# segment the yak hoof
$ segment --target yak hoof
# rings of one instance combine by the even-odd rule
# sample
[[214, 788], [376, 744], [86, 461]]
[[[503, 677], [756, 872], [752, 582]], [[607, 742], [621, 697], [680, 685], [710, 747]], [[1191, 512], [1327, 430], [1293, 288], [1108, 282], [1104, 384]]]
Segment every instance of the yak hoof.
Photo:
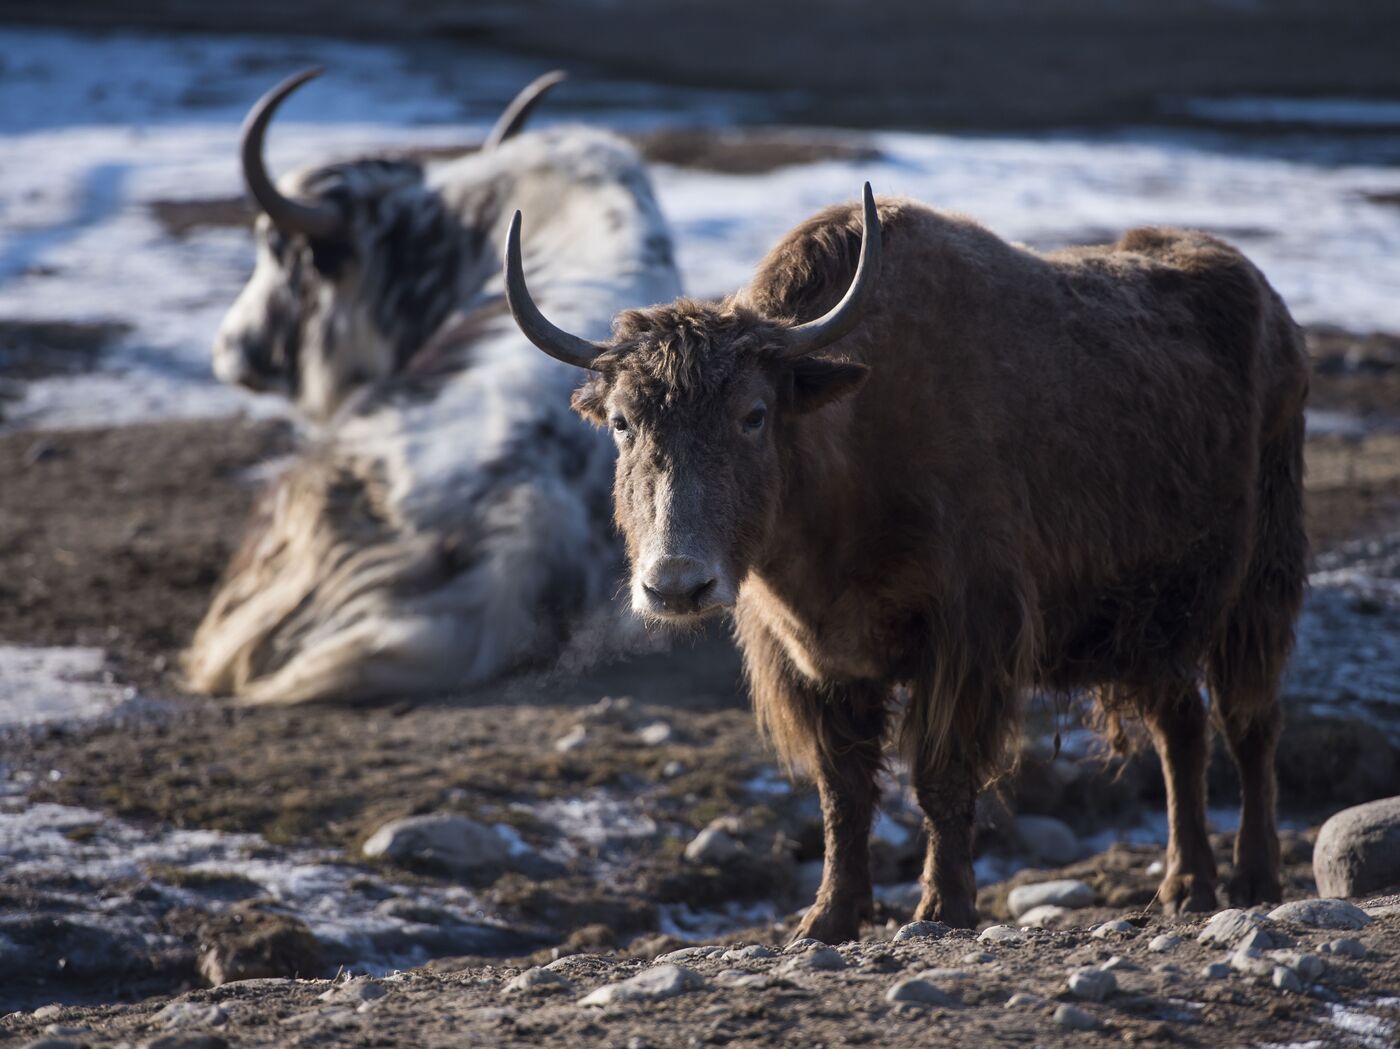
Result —
[[805, 915], [792, 937], [794, 941], [810, 937], [827, 944], [841, 944], [859, 939], [863, 919], [870, 913], [871, 906], [824, 906], [816, 903]]
[[1186, 913], [1211, 912], [1218, 910], [1215, 880], [1198, 875], [1184, 874], [1170, 876], [1163, 880], [1157, 895], [1167, 915], [1177, 915]]
[[914, 921], [933, 921], [943, 923], [951, 928], [974, 929], [978, 923], [978, 916], [974, 900], [962, 900], [931, 898], [926, 895], [916, 910], [914, 917]]
[[1280, 902], [1282, 898], [1282, 888], [1277, 868], [1269, 867], [1255, 870], [1245, 867], [1236, 870], [1226, 883], [1226, 896], [1232, 907], [1247, 907], [1266, 902]]

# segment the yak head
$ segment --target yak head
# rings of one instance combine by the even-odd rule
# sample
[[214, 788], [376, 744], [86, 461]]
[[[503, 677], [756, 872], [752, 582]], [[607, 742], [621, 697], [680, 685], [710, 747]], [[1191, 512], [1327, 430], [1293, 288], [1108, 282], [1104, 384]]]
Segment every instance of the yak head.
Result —
[[865, 365], [814, 355], [855, 328], [879, 278], [881, 234], [869, 184], [865, 188], [861, 252], [856, 272], [842, 300], [823, 316], [804, 323], [766, 317], [736, 299], [713, 303], [685, 300], [620, 314], [608, 343], [592, 343], [557, 328], [542, 315], [525, 287], [520, 250], [520, 215], [517, 211], [506, 244], [506, 280], [508, 304], [523, 333], [546, 354], [594, 373], [574, 395], [573, 408], [587, 419], [612, 431], [618, 450], [614, 489], [614, 513], [625, 538], [632, 570], [631, 593], [633, 610], [647, 617], [683, 624], [732, 605], [740, 584], [763, 551], [772, 549], [791, 420], [854, 392], [867, 376]]
[[[328, 417], [354, 388], [402, 369], [458, 304], [461, 281], [484, 232], [466, 228], [426, 183], [419, 163], [374, 159], [321, 166], [294, 173], [274, 183], [263, 162], [263, 141], [268, 123], [285, 97], [321, 71], [313, 68], [289, 78], [266, 94], [253, 108], [244, 123], [241, 150], [244, 180], [260, 214], [255, 221], [256, 261], [254, 272], [223, 321], [213, 348], [213, 370], [222, 381], [287, 395], [312, 417]], [[564, 76], [553, 72], [531, 83], [504, 112], [482, 148], [492, 149], [518, 130], [542, 95]]]

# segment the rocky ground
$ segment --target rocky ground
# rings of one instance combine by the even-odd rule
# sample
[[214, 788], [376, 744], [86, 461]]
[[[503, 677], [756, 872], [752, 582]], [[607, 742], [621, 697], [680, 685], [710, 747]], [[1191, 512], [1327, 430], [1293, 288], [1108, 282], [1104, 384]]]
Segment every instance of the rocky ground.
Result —
[[[605, 1045], [1035, 1043], [1130, 1039], [1214, 1046], [1394, 1044], [1400, 996], [1400, 922], [1388, 901], [1357, 900], [1371, 910], [1223, 920], [1203, 943], [1204, 919], [1169, 921], [1153, 907], [1162, 832], [1160, 777], [1149, 759], [1104, 764], [1072, 711], [1033, 708], [1021, 768], [984, 799], [978, 830], [980, 912], [1003, 931], [897, 933], [912, 912], [920, 849], [918, 814], [893, 779], [874, 843], [880, 912], [860, 944], [782, 952], [796, 914], [810, 899], [820, 862], [819, 821], [811, 792], [782, 778], [751, 729], [734, 653], [722, 635], [693, 639], [613, 665], [552, 667], [473, 694], [354, 708], [244, 709], [180, 694], [177, 657], [231, 548], [257, 485], [293, 442], [285, 424], [232, 419], [0, 436], [0, 645], [92, 646], [108, 653], [97, 682], [137, 694], [104, 720], [12, 729], [0, 749], [0, 1014], [0, 1043], [176, 1045], [537, 1044], [551, 1037]], [[1314, 332], [1316, 429], [1309, 443], [1310, 528], [1322, 562], [1341, 572], [1385, 558], [1400, 512], [1400, 348], [1393, 338]], [[1312, 896], [1315, 829], [1336, 809], [1400, 792], [1395, 712], [1308, 690], [1337, 676], [1323, 645], [1301, 655], [1323, 669], [1289, 688], [1290, 721], [1279, 763], [1287, 898]], [[15, 324], [0, 331], [13, 363], [79, 368], [102, 349], [103, 331], [37, 331]], [[1337, 589], [1310, 635], [1386, 633], [1388, 609], [1362, 591]], [[1234, 779], [1219, 754], [1210, 773], [1218, 855], [1228, 861]], [[1385, 661], [1361, 655], [1357, 673]]]

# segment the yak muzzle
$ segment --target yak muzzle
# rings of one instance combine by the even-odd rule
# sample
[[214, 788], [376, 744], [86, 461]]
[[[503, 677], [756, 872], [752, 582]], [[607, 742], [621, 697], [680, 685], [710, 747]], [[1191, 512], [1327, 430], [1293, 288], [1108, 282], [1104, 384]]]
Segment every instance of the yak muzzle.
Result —
[[643, 573], [640, 582], [639, 604], [644, 606], [638, 610], [662, 616], [693, 616], [709, 611], [723, 603], [719, 598], [716, 573], [711, 565], [689, 556], [671, 556], [657, 559]]

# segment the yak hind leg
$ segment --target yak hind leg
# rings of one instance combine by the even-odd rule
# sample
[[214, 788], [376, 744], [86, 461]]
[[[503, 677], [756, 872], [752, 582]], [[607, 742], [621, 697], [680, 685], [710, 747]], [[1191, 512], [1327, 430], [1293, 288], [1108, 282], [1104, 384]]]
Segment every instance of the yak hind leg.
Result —
[[1198, 689], [1191, 683], [1176, 683], [1158, 688], [1144, 697], [1143, 715], [1160, 761], [1166, 786], [1169, 832], [1164, 875], [1157, 896], [1167, 914], [1216, 910], [1216, 866], [1208, 835], [1206, 815], [1206, 774], [1208, 751], [1208, 727], [1206, 710]]

